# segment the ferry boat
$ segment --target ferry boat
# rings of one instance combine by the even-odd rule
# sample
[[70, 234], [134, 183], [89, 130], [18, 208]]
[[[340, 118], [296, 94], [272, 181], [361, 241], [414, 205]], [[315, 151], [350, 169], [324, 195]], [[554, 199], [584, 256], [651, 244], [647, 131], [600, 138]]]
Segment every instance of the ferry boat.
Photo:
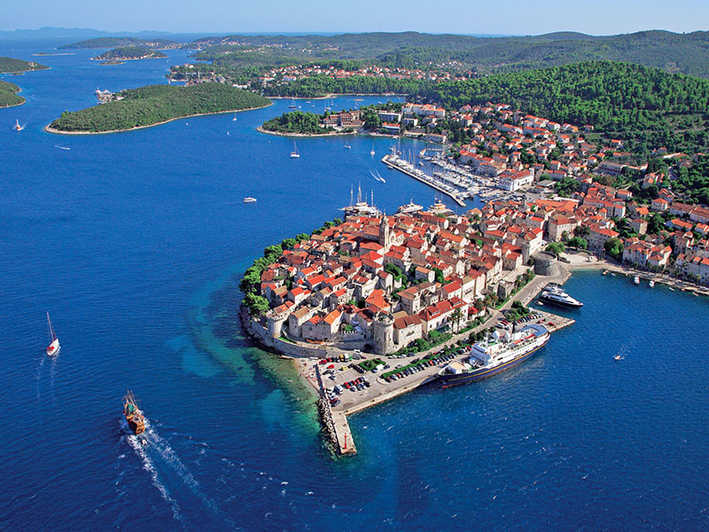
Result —
[[46, 348], [46, 354], [49, 356], [54, 356], [58, 355], [61, 349], [61, 346], [59, 341], [52, 326], [49, 314], [47, 311], [47, 319], [48, 323], [50, 340], [50, 344]]
[[414, 203], [412, 199], [408, 204], [402, 205], [398, 208], [397, 212], [404, 214], [411, 214], [423, 210], [423, 206]]
[[515, 332], [496, 330], [489, 338], [477, 343], [472, 346], [468, 359], [463, 362], [453, 362], [442, 369], [438, 378], [443, 388], [479, 381], [514, 367], [532, 356], [547, 343], [550, 337], [549, 331], [543, 326], [539, 324], [528, 324]]
[[290, 158], [295, 159], [300, 158], [300, 155], [298, 151], [297, 152], [297, 148], [295, 140], [294, 141], [293, 146], [293, 150], [290, 154]]
[[550, 283], [543, 290], [539, 297], [542, 301], [560, 306], [572, 308], [579, 308], [583, 306], [583, 303], [567, 294], [558, 284]]
[[245, 197], [244, 196], [243, 203], [253, 203], [257, 202], [257, 199], [253, 197], [247, 197], [249, 196]]
[[123, 399], [124, 416], [129, 426], [134, 433], [134, 434], [139, 435], [145, 431], [145, 420], [142, 411], [138, 408], [136, 400], [133, 394], [129, 389]]

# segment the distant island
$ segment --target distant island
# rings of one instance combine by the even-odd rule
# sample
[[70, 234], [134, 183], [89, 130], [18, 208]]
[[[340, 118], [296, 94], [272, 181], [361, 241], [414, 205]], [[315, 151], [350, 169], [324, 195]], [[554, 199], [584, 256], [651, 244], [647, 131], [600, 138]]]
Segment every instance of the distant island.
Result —
[[113, 133], [157, 125], [177, 119], [199, 115], [229, 112], [265, 107], [270, 104], [269, 100], [259, 95], [225, 85], [213, 83], [205, 83], [188, 87], [183, 87], [164, 85], [155, 85], [121, 91], [112, 95], [108, 102], [75, 112], [65, 112], [45, 128], [49, 133]]
[[100, 37], [77, 42], [60, 46], [59, 49], [82, 49], [105, 48], [114, 48], [138, 46], [142, 46], [153, 49], [176, 49], [182, 47], [182, 43], [165, 39], [142, 39], [130, 37]]
[[50, 67], [34, 62], [30, 62], [18, 59], [7, 57], [0, 57], [0, 74], [5, 73], [20, 73], [29, 71], [42, 70], [48, 69]]
[[0, 108], [12, 107], [23, 104], [26, 100], [17, 94], [20, 90], [18, 86], [8, 82], [0, 81]]
[[141, 45], [139, 46], [130, 46], [114, 48], [99, 55], [91, 58], [93, 60], [113, 63], [134, 60], [153, 59], [166, 58], [167, 55], [159, 51]]

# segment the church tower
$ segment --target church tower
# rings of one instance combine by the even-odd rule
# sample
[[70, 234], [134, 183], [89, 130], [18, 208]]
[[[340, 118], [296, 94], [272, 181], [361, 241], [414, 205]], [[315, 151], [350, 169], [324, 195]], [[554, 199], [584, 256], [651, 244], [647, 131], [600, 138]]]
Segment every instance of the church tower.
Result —
[[379, 233], [378, 242], [387, 250], [391, 247], [391, 233], [387, 217], [386, 215], [383, 215], [380, 222], [379, 229]]

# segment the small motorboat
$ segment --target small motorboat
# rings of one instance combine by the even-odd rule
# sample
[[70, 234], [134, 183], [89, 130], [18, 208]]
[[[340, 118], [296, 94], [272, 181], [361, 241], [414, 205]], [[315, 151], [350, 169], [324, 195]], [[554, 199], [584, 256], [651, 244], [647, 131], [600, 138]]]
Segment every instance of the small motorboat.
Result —
[[22, 131], [25, 127], [25, 125], [21, 125], [18, 120], [16, 120], [16, 124], [13, 127], [14, 130], [20, 132], [18, 131]]
[[619, 355], [621, 354], [617, 354], [612, 358], [616, 361], [619, 361], [624, 359], [624, 356]]
[[249, 196], [245, 197], [244, 196], [243, 203], [253, 203], [257, 202], [257, 199], [253, 197], [247, 197]]
[[648, 284], [651, 288], [655, 286], [655, 284], [654, 280], [650, 280]]
[[635, 275], [633, 279], [633, 281], [635, 285], [639, 285], [640, 284], [640, 280], [638, 275]]
[[59, 341], [52, 326], [49, 314], [47, 311], [47, 318], [49, 330], [50, 340], [50, 344], [46, 348], [46, 354], [51, 357], [58, 355], [61, 349], [61, 346]]
[[344, 147], [346, 149], [351, 149], [351, 145], [347, 144], [345, 144]]

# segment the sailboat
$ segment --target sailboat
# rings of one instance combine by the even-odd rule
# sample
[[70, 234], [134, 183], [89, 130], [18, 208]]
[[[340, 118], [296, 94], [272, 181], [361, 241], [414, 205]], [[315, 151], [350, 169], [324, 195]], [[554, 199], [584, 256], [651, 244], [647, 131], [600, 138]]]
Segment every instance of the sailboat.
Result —
[[290, 154], [290, 158], [295, 159], [300, 158], [300, 154], [298, 153], [296, 143], [294, 139], [293, 146], [293, 150]]
[[49, 356], [57, 356], [61, 349], [61, 345], [54, 331], [50, 318], [48, 311], [47, 316], [50, 338], [50, 343], [46, 349], [46, 354]]
[[14, 130], [20, 132], [18, 131], [22, 131], [25, 127], [25, 125], [21, 125], [17, 119], [16, 118], [16, 123], [13, 127]]

